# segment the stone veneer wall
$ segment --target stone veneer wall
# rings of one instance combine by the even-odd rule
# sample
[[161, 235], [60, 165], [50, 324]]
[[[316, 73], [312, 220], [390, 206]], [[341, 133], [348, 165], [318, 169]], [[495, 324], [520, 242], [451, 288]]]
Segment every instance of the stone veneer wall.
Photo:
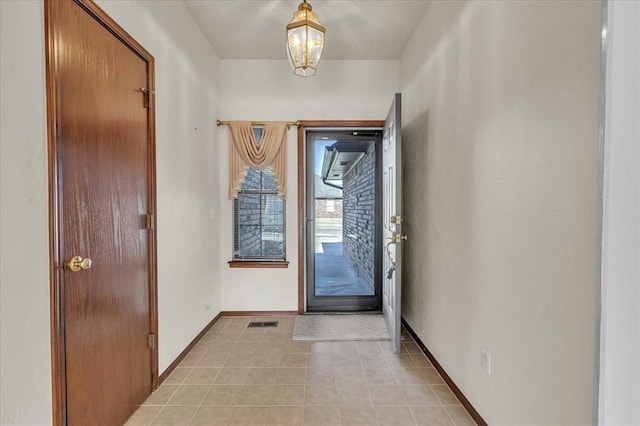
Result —
[[[238, 220], [239, 224], [237, 238], [241, 249], [238, 255], [245, 256], [256, 256], [260, 255], [262, 238], [261, 237], [261, 230], [259, 226], [250, 226], [253, 225], [259, 225], [260, 221], [262, 207], [260, 194], [239, 194], [237, 202], [239, 211]], [[243, 188], [260, 188], [261, 184], [261, 176], [259, 172], [254, 170], [249, 170], [243, 183]]]
[[358, 277], [362, 278], [374, 288], [375, 228], [375, 144], [372, 144], [362, 159], [344, 176], [343, 183], [343, 248], [346, 261], [352, 268]]

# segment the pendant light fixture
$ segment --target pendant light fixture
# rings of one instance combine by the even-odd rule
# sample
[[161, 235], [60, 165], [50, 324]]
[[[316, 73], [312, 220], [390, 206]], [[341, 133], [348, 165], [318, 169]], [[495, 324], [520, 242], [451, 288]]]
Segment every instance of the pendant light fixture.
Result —
[[286, 27], [286, 34], [288, 54], [289, 60], [297, 76], [307, 77], [315, 75], [324, 45], [325, 35], [325, 29], [318, 21], [317, 14], [313, 12], [310, 4], [303, 0], [294, 14], [292, 20]]

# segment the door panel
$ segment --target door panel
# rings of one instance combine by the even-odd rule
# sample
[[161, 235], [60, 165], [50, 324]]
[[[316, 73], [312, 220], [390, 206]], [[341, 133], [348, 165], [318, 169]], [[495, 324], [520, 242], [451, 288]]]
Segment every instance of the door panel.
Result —
[[396, 93], [385, 122], [383, 134], [383, 151], [382, 155], [383, 171], [383, 255], [383, 292], [382, 297], [383, 315], [389, 331], [393, 348], [396, 353], [400, 353], [401, 345], [400, 339], [401, 333], [401, 292], [402, 270], [402, 246], [403, 236], [402, 232], [401, 153], [401, 95]]
[[58, 210], [60, 233], [60, 255], [65, 264], [74, 256], [92, 259], [91, 268], [75, 272], [63, 265], [61, 279], [65, 350], [67, 423], [71, 425], [92, 424], [122, 424], [150, 393], [152, 384], [152, 353], [147, 344], [147, 337], [151, 330], [150, 317], [151, 238], [145, 224], [145, 215], [151, 212], [150, 166], [152, 155], [149, 114], [141, 88], [149, 88], [149, 64], [77, 3], [65, 0], [52, 6], [52, 27], [54, 44], [53, 67], [56, 116], [55, 133], [57, 154]]

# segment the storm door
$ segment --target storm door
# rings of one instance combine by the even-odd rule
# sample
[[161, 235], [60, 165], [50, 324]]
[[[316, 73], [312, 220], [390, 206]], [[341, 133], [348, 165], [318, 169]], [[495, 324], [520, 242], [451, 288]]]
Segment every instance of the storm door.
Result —
[[306, 311], [381, 311], [381, 208], [381, 163], [382, 129], [374, 128], [351, 128], [347, 129], [307, 129], [305, 137], [306, 167], [306, 286]]

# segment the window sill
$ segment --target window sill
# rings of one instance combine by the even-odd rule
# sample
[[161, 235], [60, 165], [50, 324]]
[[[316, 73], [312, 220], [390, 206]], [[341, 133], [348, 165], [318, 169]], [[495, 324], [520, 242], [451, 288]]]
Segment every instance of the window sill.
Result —
[[228, 263], [230, 268], [288, 268], [289, 262], [287, 261], [229, 261]]

